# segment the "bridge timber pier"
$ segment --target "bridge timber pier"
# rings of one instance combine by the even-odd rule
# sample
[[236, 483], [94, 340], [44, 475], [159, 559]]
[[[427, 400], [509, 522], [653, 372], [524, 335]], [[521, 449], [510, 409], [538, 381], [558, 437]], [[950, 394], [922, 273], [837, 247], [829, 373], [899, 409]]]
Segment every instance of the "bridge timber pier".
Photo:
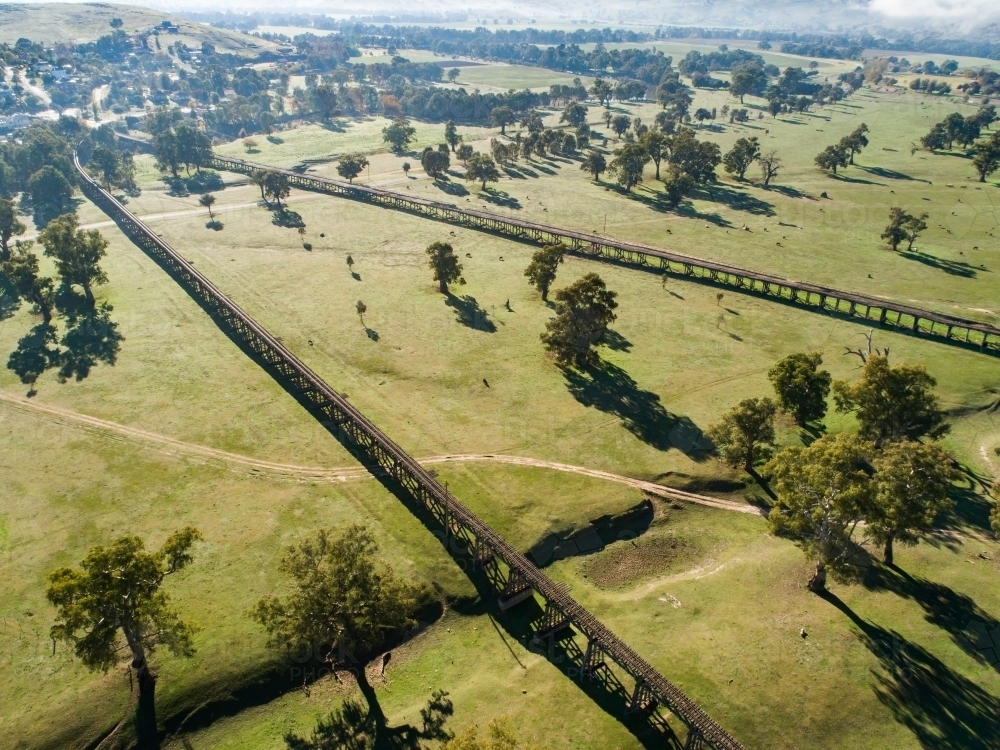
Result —
[[675, 252], [587, 233], [540, 224], [488, 212], [461, 208], [456, 205], [417, 198], [374, 187], [364, 186], [213, 154], [206, 166], [250, 176], [263, 171], [279, 172], [287, 177], [290, 186], [303, 190], [347, 198], [521, 241], [543, 244], [562, 242], [576, 255], [642, 268], [779, 300], [819, 312], [831, 313], [914, 335], [925, 337], [1000, 356], [1000, 329], [986, 323], [901, 304], [888, 300], [801, 281], [797, 281]]
[[[688, 729], [683, 745], [671, 734], [664, 734], [664, 745], [692, 750], [744, 750], [744, 746], [667, 679], [568, 594], [567, 587], [553, 581], [436, 481], [424, 468], [235, 303], [88, 175], [74, 156], [84, 194], [113, 219], [127, 237], [162, 266], [224, 328], [278, 374], [301, 401], [308, 404], [313, 414], [342, 440], [400, 486], [443, 528], [442, 540], [452, 554], [470, 561], [489, 581], [496, 592], [500, 609], [506, 611], [538, 595], [544, 603], [544, 615], [533, 625], [535, 644], [551, 642], [559, 632], [573, 629], [587, 640], [585, 654], [569, 639], [563, 647], [579, 665], [580, 674], [627, 695], [628, 713], [650, 715], [661, 706], [675, 715]], [[612, 663], [635, 684], [629, 692], [611, 667]]]

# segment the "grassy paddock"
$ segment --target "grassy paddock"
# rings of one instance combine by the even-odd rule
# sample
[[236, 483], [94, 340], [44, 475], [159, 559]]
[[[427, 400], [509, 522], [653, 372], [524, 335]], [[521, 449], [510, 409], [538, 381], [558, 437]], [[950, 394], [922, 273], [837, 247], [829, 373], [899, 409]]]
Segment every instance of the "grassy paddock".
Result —
[[[556, 288], [594, 270], [620, 295], [615, 338], [592, 373], [561, 373], [537, 340], [552, 313], [522, 276], [533, 247], [344, 200], [295, 192], [288, 204], [306, 226], [303, 238], [259, 204], [256, 187], [234, 183], [217, 194], [222, 232], [210, 231], [196, 197], [168, 196], [142, 156], [143, 194], [128, 204], [221, 288], [415, 456], [498, 452], [569, 463], [739, 498], [743, 478], [693, 450], [703, 429], [741, 398], [768, 394], [767, 369], [788, 352], [818, 350], [835, 377], [855, 378], [857, 361], [842, 354], [868, 327], [762, 299], [642, 272], [569, 257], [560, 268]], [[202, 626], [194, 661], [159, 656], [161, 713], [165, 718], [232, 692], [227, 719], [192, 721], [173, 747], [279, 747], [287, 730], [304, 731], [350, 689], [325, 680], [306, 693], [253, 687], [274, 660], [244, 613], [258, 596], [281, 585], [272, 567], [284, 544], [316, 530], [361, 520], [376, 528], [386, 559], [407, 576], [437, 585], [455, 608], [396, 654], [379, 694], [392, 723], [413, 721], [432, 688], [448, 688], [457, 702], [456, 728], [508, 713], [524, 737], [546, 747], [639, 747], [642, 739], [513, 637], [525, 615], [495, 621], [466, 604], [474, 589], [433, 538], [391, 494], [371, 479], [341, 484], [261, 475], [76, 428], [1, 402], [5, 506], [0, 512], [1, 657], [14, 678], [0, 688], [3, 733], [28, 747], [64, 747], [113, 725], [124, 707], [123, 674], [91, 675], [45, 639], [52, 615], [43, 595], [46, 572], [79, 560], [89, 546], [134, 531], [156, 544], [179, 525], [195, 522], [207, 535], [194, 564], [169, 587], [182, 613]], [[751, 747], [994, 747], [1000, 739], [996, 716], [997, 671], [972, 656], [964, 629], [975, 619], [994, 627], [997, 545], [985, 532], [984, 501], [970, 481], [944, 531], [898, 557], [902, 573], [873, 566], [863, 584], [834, 584], [835, 599], [806, 595], [807, 564], [793, 544], [769, 536], [757, 516], [661, 503], [643, 535], [548, 567], [574, 595]], [[739, 136], [756, 135], [786, 160], [777, 188], [724, 180], [673, 211], [662, 208], [652, 178], [630, 196], [587, 179], [573, 159], [534, 160], [486, 193], [460, 179], [435, 184], [419, 171], [418, 149], [442, 139], [442, 125], [420, 125], [412, 153], [393, 156], [380, 143], [385, 120], [355, 121], [339, 132], [311, 125], [283, 132], [249, 158], [285, 167], [314, 157], [316, 174], [336, 174], [331, 158], [351, 151], [372, 154], [371, 182], [425, 196], [645, 242], [806, 279], [996, 321], [995, 185], [978, 186], [961, 156], [910, 154], [907, 144], [960, 105], [955, 99], [864, 93], [809, 114], [699, 130], [726, 148]], [[99, 289], [125, 337], [115, 366], [100, 364], [84, 380], [60, 384], [49, 371], [37, 384], [37, 400], [188, 442], [302, 466], [352, 466], [350, 455], [220, 331], [171, 279], [113, 228], [107, 228], [109, 285]], [[453, 492], [522, 550], [542, 538], [636, 506], [643, 497], [618, 485], [540, 469], [479, 463], [434, 464]], [[925, 364], [935, 377], [954, 429], [944, 443], [983, 482], [996, 473], [998, 360], [941, 344], [879, 330], [875, 345], [890, 347], [893, 361]], [[878, 236], [894, 204], [931, 213], [931, 228], [910, 256], [885, 252]], [[864, 120], [872, 129], [871, 146], [837, 179], [816, 171], [811, 158]], [[467, 283], [442, 296], [431, 279], [423, 248], [438, 239], [456, 246]], [[3, 321], [0, 343], [9, 352], [37, 320], [22, 309]], [[645, 103], [615, 108], [651, 123], [657, 107]], [[725, 94], [699, 92], [695, 107], [734, 104]], [[465, 137], [482, 149], [496, 130], [464, 129]], [[804, 436], [783, 418], [780, 443], [799, 443]], [[5, 370], [0, 389], [19, 395], [27, 389]], [[828, 430], [852, 430], [853, 419], [830, 414]], [[97, 224], [106, 218], [85, 202], [80, 221]], [[354, 309], [359, 298], [369, 309], [362, 323]], [[235, 142], [218, 151], [240, 156]]]
[[[232, 188], [219, 195], [236, 207], [222, 216], [227, 228], [218, 234], [202, 228], [203, 215], [160, 220], [155, 225], [241, 304], [303, 354], [306, 360], [417, 454], [503, 450], [597, 466], [635, 476], [656, 477], [672, 470], [690, 474], [717, 471], [713, 462], [694, 462], [670, 444], [670, 435], [684, 417], [703, 430], [726, 406], [750, 393], [767, 393], [766, 371], [775, 360], [793, 350], [818, 349], [837, 377], [852, 377], [858, 360], [842, 356], [845, 347], [860, 345], [866, 326], [756, 298], [728, 293], [719, 302], [714, 288], [671, 279], [664, 285], [656, 275], [568, 257], [556, 286], [595, 270], [622, 296], [616, 330], [630, 343], [620, 351], [604, 350], [603, 357], [612, 365], [598, 382], [565, 379], [546, 357], [537, 338], [551, 314], [522, 277], [532, 247], [334, 198], [296, 193], [290, 206], [302, 216], [313, 251], [303, 250], [296, 232], [272, 225], [270, 212], [250, 204], [253, 188]], [[875, 337], [900, 360], [924, 363], [940, 381], [943, 399], [956, 407], [988, 402], [999, 364], [993, 358], [881, 330]], [[459, 253], [468, 285], [455, 287], [450, 300], [437, 293], [426, 269], [423, 248], [438, 238], [451, 241]], [[352, 308], [362, 298], [369, 310], [363, 326]], [[410, 179], [414, 190], [432, 189], [426, 180]], [[345, 263], [349, 253], [355, 261], [355, 279]], [[978, 448], [962, 456], [981, 463]], [[984, 433], [981, 440], [994, 445], [996, 435]], [[407, 402], [405, 414], [395, 408]]]
[[0, 8], [0, 41], [13, 45], [20, 38], [27, 38], [34, 42], [52, 44], [69, 42], [78, 43], [92, 42], [112, 31], [109, 22], [116, 16], [123, 21], [122, 30], [128, 33], [150, 30], [164, 20], [170, 20], [179, 27], [179, 34], [162, 37], [170, 43], [181, 41], [197, 49], [206, 40], [222, 51], [255, 56], [261, 50], [275, 50], [279, 45], [235, 31], [219, 29], [154, 10], [133, 6], [115, 6], [92, 3], [87, 5], [55, 2], [36, 5], [7, 4]]

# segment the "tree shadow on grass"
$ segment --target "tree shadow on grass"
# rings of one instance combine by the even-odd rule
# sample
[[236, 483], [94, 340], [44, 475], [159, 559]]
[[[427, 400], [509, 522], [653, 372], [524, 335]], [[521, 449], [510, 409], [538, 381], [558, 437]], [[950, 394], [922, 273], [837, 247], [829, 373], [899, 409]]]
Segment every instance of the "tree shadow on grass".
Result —
[[506, 208], [516, 210], [520, 210], [522, 207], [517, 197], [511, 196], [508, 192], [492, 189], [488, 189], [480, 192], [479, 197], [486, 202]]
[[[85, 202], [83, 198], [75, 197], [68, 200], [50, 204], [29, 204], [31, 209], [30, 214], [35, 225], [39, 230], [43, 229], [53, 220], [64, 214], [71, 213], [76, 213], [80, 205]], [[25, 207], [25, 193], [22, 193], [21, 206]]]
[[908, 181], [916, 181], [931, 184], [928, 180], [913, 177], [904, 173], [882, 167], [872, 167], [857, 165], [858, 168], [870, 174], [887, 179], [892, 179]]
[[637, 186], [630, 191], [626, 191], [622, 186], [609, 182], [601, 182], [600, 184], [606, 191], [613, 192], [624, 198], [642, 203], [656, 211], [665, 213], [671, 209], [670, 205], [665, 199], [664, 194], [657, 192], [649, 188], [641, 189]]
[[875, 564], [870, 567], [864, 580], [864, 585], [870, 589], [891, 592], [902, 598], [914, 601], [923, 609], [925, 620], [947, 632], [956, 645], [979, 661], [990, 664], [995, 670], [1000, 671], [1000, 621], [981, 608], [971, 597], [956, 591], [945, 585], [920, 577], [915, 577], [898, 567]]
[[[333, 676], [329, 663], [313, 657], [311, 649], [306, 646], [306, 656], [287, 653], [271, 662], [234, 689], [226, 685], [209, 686], [196, 705], [186, 706], [163, 721], [164, 732], [168, 739], [202, 730], [223, 719], [235, 716], [247, 710], [266, 705], [296, 690], [303, 690], [308, 694], [311, 687], [320, 679]], [[440, 619], [445, 610], [437, 601], [423, 605], [415, 615], [419, 625], [408, 633], [401, 634], [384, 644], [387, 648], [396, 648]], [[379, 654], [354, 655], [348, 651], [344, 658], [349, 667], [338, 671], [350, 673], [356, 678], [364, 674], [364, 666]], [[381, 712], [378, 700], [367, 680], [358, 680], [361, 691], [369, 702], [370, 710]], [[390, 736], [395, 728], [387, 728]]]
[[456, 310], [456, 321], [470, 328], [489, 333], [495, 333], [497, 329], [495, 324], [490, 319], [487, 312], [481, 307], [476, 299], [469, 295], [459, 296], [449, 293], [444, 303]]
[[675, 208], [677, 215], [708, 222], [716, 226], [724, 228], [733, 226], [729, 220], [717, 213], [706, 213], [698, 211], [689, 201], [684, 201]]
[[977, 278], [978, 272], [985, 269], [978, 269], [963, 261], [956, 261], [945, 259], [917, 250], [907, 250], [899, 252], [900, 256], [942, 271], [950, 275], [968, 278]]
[[617, 331], [613, 329], [608, 329], [601, 340], [601, 344], [614, 351], [629, 352], [634, 344]]
[[460, 197], [469, 195], [469, 191], [461, 184], [457, 182], [435, 179], [432, 184], [435, 187], [448, 195]]
[[872, 688], [879, 701], [891, 711], [895, 720], [910, 730], [925, 750], [995, 750], [1000, 744], [1000, 722], [996, 709], [997, 699], [977, 684], [952, 669], [924, 648], [908, 640], [898, 633], [862, 619], [834, 594], [828, 592], [822, 597], [847, 615], [857, 628], [859, 641], [878, 659], [879, 668], [871, 671], [874, 682]]
[[34, 385], [39, 377], [48, 369], [57, 366], [60, 361], [60, 352], [56, 344], [57, 340], [55, 328], [42, 322], [19, 340], [17, 346], [8, 359], [7, 367], [17, 375], [22, 383], [29, 385], [29, 396], [35, 393]]
[[971, 160], [974, 156], [974, 152], [968, 151], [952, 150], [950, 151], [935, 151], [933, 155], [948, 156], [965, 160]]
[[728, 220], [717, 213], [704, 213], [697, 210], [689, 200], [684, 200], [675, 206], [670, 205], [663, 193], [657, 192], [651, 188], [635, 189], [627, 192], [620, 186], [613, 183], [601, 182], [601, 186], [607, 190], [616, 193], [624, 198], [642, 203], [654, 210], [662, 213], [673, 212], [677, 215], [708, 222], [720, 227], [731, 227], [732, 225]]
[[336, 120], [327, 120], [321, 119], [318, 124], [325, 130], [336, 133], [342, 133], [346, 132], [346, 126], [342, 121]]
[[[445, 729], [445, 723], [454, 712], [452, 702], [443, 695], [435, 694], [421, 712], [421, 728], [407, 723], [396, 726], [389, 726], [375, 691], [368, 681], [364, 669], [358, 669], [356, 675], [357, 683], [368, 705], [368, 712], [363, 721], [368, 728], [372, 750], [425, 750], [424, 740], [449, 741], [453, 735]], [[286, 734], [286, 742], [292, 750], [304, 749], [312, 746], [291, 744]], [[350, 743], [335, 743], [328, 747], [349, 748], [356, 746]], [[355, 713], [360, 717], [360, 712], [355, 709]], [[361, 704], [354, 704], [359, 709]], [[345, 709], [349, 705], [345, 701]]]
[[714, 450], [714, 445], [689, 418], [670, 414], [662, 405], [658, 394], [640, 388], [627, 371], [603, 360], [583, 370], [562, 368], [569, 392], [581, 404], [615, 416], [621, 419], [623, 426], [644, 443], [663, 451], [676, 448], [695, 460], [705, 460]]
[[60, 383], [73, 378], [80, 382], [87, 377], [94, 366], [99, 363], [115, 365], [123, 337], [118, 331], [118, 325], [109, 317], [113, 309], [107, 302], [92, 309], [82, 296], [75, 294], [67, 285], [61, 285], [56, 291], [56, 307], [65, 316], [66, 330], [60, 341], [55, 327], [41, 323], [19, 341], [16, 349], [9, 357], [7, 366], [34, 392], [34, 383], [46, 370], [57, 367]]
[[162, 177], [161, 181], [169, 185], [168, 194], [174, 196], [185, 196], [195, 193], [200, 193], [220, 191], [225, 189], [225, 184], [218, 172], [208, 169], [197, 171], [193, 174], [175, 177], [169, 176]]
[[63, 381], [73, 378], [78, 381], [85, 379], [96, 364], [102, 363], [114, 366], [124, 337], [118, 330], [118, 324], [111, 319], [110, 314], [113, 309], [110, 304], [105, 303], [76, 317], [69, 322], [68, 328], [60, 343], [65, 348], [61, 351], [59, 377]]
[[815, 201], [817, 198], [797, 188], [791, 186], [771, 184], [763, 189], [772, 191], [793, 199], [803, 198]]
[[727, 185], [714, 185], [708, 194], [708, 199], [714, 202], [721, 203], [732, 209], [746, 212], [755, 215], [771, 217], [775, 215], [774, 205], [752, 195], [743, 188], [734, 188]]
[[933, 544], [939, 544], [939, 536], [946, 538], [950, 532], [961, 531], [990, 532], [990, 514], [993, 504], [987, 493], [993, 481], [992, 477], [978, 475], [967, 467], [962, 465], [961, 469], [965, 482], [953, 484], [949, 491], [949, 496], [954, 502], [953, 508], [939, 519], [939, 525], [942, 531], [940, 535], [933, 535], [927, 540]]
[[840, 174], [829, 174], [828, 176], [830, 179], [842, 182], [857, 184], [875, 185], [882, 186], [886, 186], [886, 183], [877, 182], [860, 178], [855, 178]]
[[14, 315], [20, 307], [21, 300], [15, 289], [5, 275], [0, 274], [0, 321], [6, 320]]
[[299, 213], [289, 209], [285, 206], [278, 206], [272, 210], [272, 224], [284, 228], [297, 228], [306, 226]]

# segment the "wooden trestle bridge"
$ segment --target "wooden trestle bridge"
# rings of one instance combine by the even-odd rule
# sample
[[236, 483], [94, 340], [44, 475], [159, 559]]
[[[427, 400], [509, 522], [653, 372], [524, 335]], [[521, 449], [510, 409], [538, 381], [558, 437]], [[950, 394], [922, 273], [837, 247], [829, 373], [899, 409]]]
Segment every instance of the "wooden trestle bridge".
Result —
[[744, 746], [567, 593], [566, 586], [555, 583], [438, 483], [424, 468], [253, 319], [87, 174], [75, 157], [85, 195], [113, 219], [122, 231], [185, 287], [192, 296], [250, 350], [274, 370], [323, 423], [398, 483], [441, 524], [449, 551], [467, 558], [485, 575], [497, 591], [499, 608], [505, 611], [537, 595], [545, 602], [544, 614], [532, 627], [535, 645], [551, 640], [558, 634], [571, 628], [586, 636], [587, 652], [575, 651], [581, 677], [597, 680], [620, 692], [625, 688], [611, 670], [612, 661], [635, 681], [627, 702], [629, 713], [650, 715], [661, 705], [676, 715], [688, 727], [684, 750], [710, 747], [719, 750], [743, 750]]
[[276, 168], [242, 160], [214, 155], [206, 166], [251, 176], [264, 170], [283, 173], [292, 187], [347, 198], [516, 239], [544, 244], [562, 242], [575, 254], [645, 268], [761, 295], [773, 297], [808, 308], [860, 319], [915, 335], [926, 336], [993, 354], [1000, 354], [1000, 328], [982, 322], [899, 304], [892, 301], [762, 273], [688, 255], [591, 234], [539, 224], [488, 212], [460, 208], [455, 205], [416, 198], [385, 190]]

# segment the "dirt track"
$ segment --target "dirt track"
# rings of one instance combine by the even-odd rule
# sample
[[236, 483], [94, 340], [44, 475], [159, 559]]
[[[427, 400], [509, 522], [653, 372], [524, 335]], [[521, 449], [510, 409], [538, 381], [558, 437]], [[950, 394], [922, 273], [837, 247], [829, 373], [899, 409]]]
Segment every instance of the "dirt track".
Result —
[[[39, 401], [0, 391], [0, 402], [4, 407], [40, 416], [58, 424], [101, 434], [108, 437], [115, 436], [158, 447], [163, 454], [220, 462], [236, 469], [242, 469], [252, 474], [290, 477], [301, 480], [316, 480], [340, 482], [370, 478], [371, 474], [363, 467], [326, 468], [271, 462], [179, 440], [155, 433], [86, 415]], [[757, 515], [762, 514], [759, 509], [753, 506], [669, 488], [658, 484], [598, 470], [563, 463], [513, 455], [485, 454], [450, 454], [418, 458], [420, 464], [462, 463], [479, 461], [542, 468], [585, 476], [623, 484], [661, 497], [680, 500], [720, 509]]]

